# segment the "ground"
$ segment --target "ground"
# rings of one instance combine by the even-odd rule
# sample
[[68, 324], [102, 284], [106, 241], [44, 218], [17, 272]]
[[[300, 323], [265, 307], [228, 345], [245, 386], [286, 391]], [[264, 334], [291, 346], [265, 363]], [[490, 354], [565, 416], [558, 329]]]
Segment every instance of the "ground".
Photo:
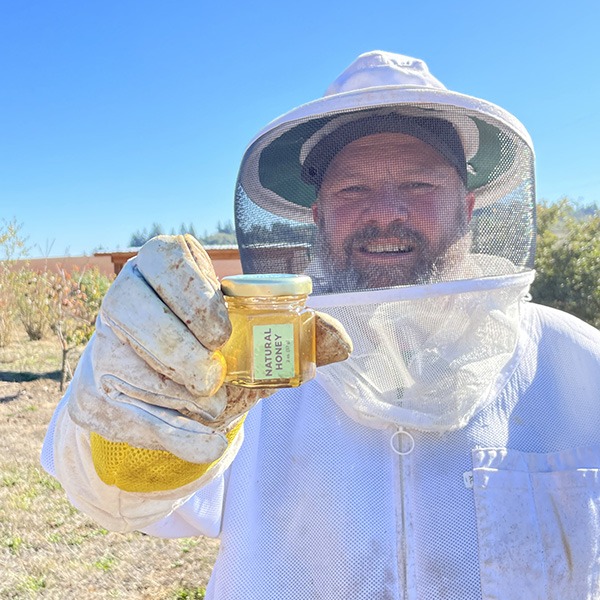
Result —
[[44, 435], [54, 409], [61, 396], [58, 373], [60, 349], [51, 337], [39, 342], [31, 342], [22, 338], [0, 350], [0, 561], [3, 566], [0, 582], [0, 598], [53, 598], [64, 600], [87, 598], [99, 599], [110, 598], [179, 600], [202, 598], [218, 548], [218, 541], [202, 537], [173, 540], [163, 540], [137, 533], [123, 535], [105, 531], [70, 505], [59, 483], [40, 467], [39, 456]]

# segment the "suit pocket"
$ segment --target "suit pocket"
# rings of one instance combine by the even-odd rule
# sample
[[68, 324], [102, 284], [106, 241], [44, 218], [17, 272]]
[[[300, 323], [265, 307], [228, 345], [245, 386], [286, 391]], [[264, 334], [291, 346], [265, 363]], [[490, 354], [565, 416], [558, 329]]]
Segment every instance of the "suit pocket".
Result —
[[490, 600], [590, 600], [600, 598], [600, 447], [572, 449], [550, 454], [527, 453], [508, 449], [478, 449], [473, 451], [473, 486], [478, 528], [481, 578], [483, 598]]

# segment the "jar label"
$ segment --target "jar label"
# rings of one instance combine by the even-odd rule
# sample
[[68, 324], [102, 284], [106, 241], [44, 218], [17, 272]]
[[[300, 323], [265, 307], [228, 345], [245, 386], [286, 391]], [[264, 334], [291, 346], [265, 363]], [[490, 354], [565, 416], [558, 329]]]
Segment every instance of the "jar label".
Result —
[[253, 326], [253, 354], [254, 380], [282, 379], [295, 377], [295, 368], [294, 327], [292, 323], [286, 324], [260, 325]]

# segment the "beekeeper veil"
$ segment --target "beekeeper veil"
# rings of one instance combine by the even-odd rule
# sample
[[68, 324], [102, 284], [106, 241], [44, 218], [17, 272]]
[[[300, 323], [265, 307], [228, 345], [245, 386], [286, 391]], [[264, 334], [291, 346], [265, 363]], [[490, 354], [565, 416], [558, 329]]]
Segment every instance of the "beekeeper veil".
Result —
[[535, 229], [533, 149], [525, 128], [511, 115], [493, 104], [447, 90], [419, 59], [377, 51], [361, 55], [329, 88], [324, 97], [295, 109], [271, 123], [251, 142], [242, 162], [236, 192], [236, 225], [243, 269], [249, 273], [279, 272], [308, 273], [313, 279], [312, 305], [335, 316], [345, 325], [356, 347], [350, 360], [322, 369], [319, 381], [350, 416], [373, 427], [398, 426], [440, 431], [463, 427], [487, 402], [514, 355], [518, 333], [520, 306], [532, 282]]

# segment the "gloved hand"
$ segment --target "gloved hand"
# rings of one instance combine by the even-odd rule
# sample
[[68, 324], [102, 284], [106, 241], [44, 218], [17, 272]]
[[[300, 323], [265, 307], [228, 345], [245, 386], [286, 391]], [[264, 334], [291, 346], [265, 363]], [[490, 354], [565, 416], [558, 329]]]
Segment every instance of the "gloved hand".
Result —
[[[145, 244], [136, 257], [129, 261], [111, 286], [102, 304], [95, 333], [82, 358], [69, 390], [68, 410], [71, 417], [77, 424], [113, 442], [125, 442], [131, 446], [153, 450], [165, 450], [186, 461], [194, 463], [209, 463], [220, 458], [227, 446], [226, 434], [258, 400], [274, 392], [223, 385], [226, 368], [224, 358], [218, 351], [231, 335], [231, 326], [219, 283], [209, 257], [200, 244], [191, 235], [179, 236], [157, 236]], [[317, 366], [345, 359], [351, 352], [351, 343], [341, 324], [327, 315], [317, 313]]]

